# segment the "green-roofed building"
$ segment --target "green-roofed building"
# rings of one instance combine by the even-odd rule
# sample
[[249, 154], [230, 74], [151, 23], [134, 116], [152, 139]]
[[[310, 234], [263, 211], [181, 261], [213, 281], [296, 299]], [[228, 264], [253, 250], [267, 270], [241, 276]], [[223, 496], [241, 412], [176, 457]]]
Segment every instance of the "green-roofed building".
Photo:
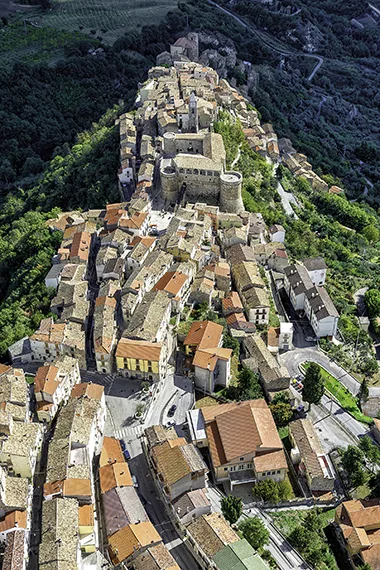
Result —
[[217, 566], [219, 570], [268, 570], [268, 566], [266, 564], [247, 541], [245, 538], [236, 542], [229, 544], [219, 551], [213, 556], [213, 560]]

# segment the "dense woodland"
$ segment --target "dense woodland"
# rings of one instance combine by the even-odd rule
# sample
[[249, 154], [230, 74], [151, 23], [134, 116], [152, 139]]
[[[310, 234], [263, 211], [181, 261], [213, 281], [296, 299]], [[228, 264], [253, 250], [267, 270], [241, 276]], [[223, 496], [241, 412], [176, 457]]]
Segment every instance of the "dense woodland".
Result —
[[[8, 345], [35, 329], [41, 317], [47, 314], [52, 293], [45, 288], [43, 279], [50, 266], [50, 260], [60, 240], [60, 234], [47, 231], [46, 222], [55, 206], [61, 209], [99, 207], [118, 198], [116, 176], [119, 158], [119, 140], [114, 121], [119, 111], [131, 108], [139, 81], [143, 81], [157, 54], [163, 51], [188, 24], [191, 29], [219, 31], [234, 41], [240, 60], [251, 61], [258, 76], [257, 88], [249, 94], [265, 121], [272, 120], [279, 134], [291, 138], [298, 149], [306, 152], [318, 172], [330, 175], [345, 187], [348, 195], [356, 195], [364, 189], [363, 174], [376, 184], [366, 199], [376, 205], [378, 189], [378, 133], [380, 100], [376, 92], [379, 74], [377, 54], [355, 55], [349, 46], [359, 38], [354, 30], [346, 47], [343, 40], [347, 16], [341, 16], [336, 2], [319, 1], [322, 13], [344, 18], [333, 34], [344, 52], [341, 61], [325, 60], [323, 73], [315, 77], [315, 84], [330, 94], [316, 119], [321, 96], [305, 79], [311, 68], [310, 61], [300, 57], [289, 58], [281, 68], [278, 55], [241, 26], [205, 3], [199, 8], [199, 2], [191, 1], [168, 14], [165, 24], [148, 26], [129, 33], [96, 55], [90, 55], [89, 49], [100, 45], [97, 41], [73, 36], [64, 44], [64, 55], [54, 62], [33, 64], [18, 63], [0, 67], [0, 326], [3, 333], [0, 343], [0, 355], [4, 356]], [[287, 181], [299, 193], [304, 205], [299, 221], [286, 220], [280, 205], [273, 174], [263, 160], [243, 143], [239, 166], [245, 177], [244, 198], [247, 209], [262, 211], [269, 224], [275, 221], [287, 224], [288, 246], [295, 257], [324, 253], [332, 270], [329, 286], [338, 301], [338, 308], [350, 315], [353, 310], [351, 293], [358, 280], [370, 280], [371, 272], [380, 270], [376, 241], [369, 240], [364, 231], [369, 226], [380, 227], [377, 211], [363, 206], [312, 196], [310, 189], [294, 180]], [[229, 73], [242, 84], [244, 76], [238, 68]], [[329, 57], [332, 39], [328, 37], [322, 52]], [[373, 47], [365, 32], [359, 40]], [[346, 14], [350, 17], [354, 7], [351, 2]], [[244, 3], [238, 3], [238, 9], [244, 12]], [[352, 117], [353, 105], [359, 112]], [[312, 3], [305, 0], [301, 3], [306, 7]], [[3, 18], [3, 28], [10, 24]], [[337, 64], [341, 73], [335, 73]]]

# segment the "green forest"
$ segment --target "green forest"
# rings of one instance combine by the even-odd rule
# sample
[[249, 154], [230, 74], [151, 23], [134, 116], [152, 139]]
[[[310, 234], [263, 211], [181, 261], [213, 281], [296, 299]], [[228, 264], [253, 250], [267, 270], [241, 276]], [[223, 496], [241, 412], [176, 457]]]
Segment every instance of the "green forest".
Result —
[[[318, 173], [333, 175], [333, 180], [344, 186], [348, 196], [359, 196], [365, 185], [364, 175], [374, 182], [365, 199], [374, 207], [345, 202], [329, 197], [315, 197], [299, 181], [289, 180], [304, 202], [299, 221], [285, 220], [276, 191], [276, 181], [261, 159], [243, 143], [239, 167], [245, 176], [244, 201], [248, 210], [262, 210], [269, 224], [275, 221], [288, 224], [288, 246], [295, 257], [324, 253], [332, 269], [329, 286], [340, 309], [352, 314], [352, 291], [358, 281], [370, 280], [371, 271], [379, 271], [377, 243], [368, 239], [368, 227], [380, 228], [377, 210], [378, 180], [379, 78], [378, 59], [373, 52], [373, 32], [352, 31], [344, 42], [348, 19], [355, 12], [353, 3], [341, 16], [336, 3], [323, 1], [316, 12], [314, 2], [303, 0], [301, 5], [315, 17], [337, 18], [336, 23], [319, 47], [325, 58], [323, 74], [317, 74], [312, 85], [305, 79], [311, 68], [310, 60], [296, 56], [287, 58], [281, 67], [279, 55], [229, 17], [204, 2], [192, 1], [178, 3], [178, 9], [169, 12], [162, 24], [145, 26], [131, 31], [111, 45], [102, 44], [101, 39], [70, 32], [58, 33], [48, 28], [32, 29], [27, 40], [17, 30], [18, 20], [2, 17], [0, 26], [0, 104], [0, 326], [3, 334], [0, 340], [0, 355], [4, 357], [8, 345], [34, 330], [42, 316], [48, 314], [51, 292], [44, 287], [44, 278], [60, 239], [59, 233], [50, 234], [45, 223], [54, 208], [62, 209], [100, 207], [118, 198], [116, 174], [119, 162], [119, 137], [114, 122], [119, 113], [132, 107], [139, 81], [143, 81], [157, 54], [165, 50], [180, 33], [190, 29], [220, 32], [233, 41], [240, 60], [251, 62], [259, 80], [250, 94], [264, 121], [272, 121], [279, 135], [290, 137], [297, 149], [306, 153]], [[281, 22], [288, 17], [280, 14], [267, 23], [270, 33], [281, 27], [280, 40], [286, 29]], [[248, 11], [249, 3], [239, 2], [235, 8], [247, 18], [256, 18]], [[238, 65], [229, 74], [241, 84], [245, 79]], [[360, 41], [370, 51], [355, 55], [353, 45]], [[322, 92], [329, 94], [318, 115]], [[331, 49], [339, 59], [332, 59]], [[92, 48], [101, 48], [95, 55]], [[300, 48], [296, 41], [292, 49]]]

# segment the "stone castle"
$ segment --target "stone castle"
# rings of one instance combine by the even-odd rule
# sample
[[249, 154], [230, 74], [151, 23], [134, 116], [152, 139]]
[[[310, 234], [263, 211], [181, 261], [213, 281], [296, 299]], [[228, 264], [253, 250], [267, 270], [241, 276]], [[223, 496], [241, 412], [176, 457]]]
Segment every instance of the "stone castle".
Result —
[[[244, 209], [241, 196], [242, 178], [240, 173], [226, 170], [226, 155], [222, 135], [212, 132], [213, 120], [217, 117], [217, 104], [204, 89], [204, 75], [198, 72], [193, 74], [193, 79], [198, 79], [199, 85], [194, 81], [189, 81], [188, 73], [183, 83], [184, 91], [189, 90], [189, 82], [192, 89], [190, 94], [181, 105], [175, 109], [176, 121], [176, 127], [163, 134], [162, 153], [160, 164], [160, 178], [163, 198], [172, 204], [184, 200], [192, 202], [205, 202], [209, 204], [218, 204], [221, 210], [238, 213]], [[178, 71], [178, 85], [181, 93], [181, 73]], [[218, 82], [218, 77], [213, 73], [213, 84]], [[208, 96], [208, 100], [197, 95], [198, 90], [202, 96]], [[205, 75], [207, 68], [202, 68]]]
[[163, 137], [163, 155], [160, 165], [160, 174], [162, 193], [163, 198], [172, 204], [184, 198], [191, 202], [205, 202], [209, 204], [218, 204], [222, 211], [238, 213], [244, 209], [241, 196], [242, 178], [240, 172], [226, 171], [224, 142], [221, 135], [211, 132], [203, 133], [165, 133]]
[[226, 170], [226, 154], [222, 136], [214, 131], [214, 123], [217, 119], [219, 110], [224, 106], [231, 108], [231, 103], [243, 108], [246, 104], [243, 97], [239, 94], [211, 68], [189, 61], [176, 61], [172, 67], [157, 66], [150, 69], [147, 82], [140, 86], [135, 117], [128, 113], [120, 117], [121, 149], [121, 166], [119, 170], [121, 188], [129, 186], [148, 191], [160, 185], [162, 197], [170, 205], [185, 202], [202, 202], [212, 205], [218, 205], [221, 211], [236, 213], [244, 210], [241, 194], [242, 188], [242, 177], [240, 173]]

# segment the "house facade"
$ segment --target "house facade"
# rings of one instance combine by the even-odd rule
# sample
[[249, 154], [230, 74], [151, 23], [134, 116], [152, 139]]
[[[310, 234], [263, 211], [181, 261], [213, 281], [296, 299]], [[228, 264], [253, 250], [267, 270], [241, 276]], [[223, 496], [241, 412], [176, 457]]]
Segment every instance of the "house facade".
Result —
[[[215, 478], [218, 483], [229, 482], [231, 490], [236, 485], [256, 482], [268, 478], [278, 481], [284, 480], [287, 470], [287, 464], [282, 443], [280, 439], [270, 410], [264, 400], [251, 400], [244, 402], [216, 405], [201, 409], [201, 415], [197, 415], [196, 423], [197, 427], [196, 433], [200, 434], [205, 431]], [[199, 412], [195, 410], [187, 413], [190, 417]]]

